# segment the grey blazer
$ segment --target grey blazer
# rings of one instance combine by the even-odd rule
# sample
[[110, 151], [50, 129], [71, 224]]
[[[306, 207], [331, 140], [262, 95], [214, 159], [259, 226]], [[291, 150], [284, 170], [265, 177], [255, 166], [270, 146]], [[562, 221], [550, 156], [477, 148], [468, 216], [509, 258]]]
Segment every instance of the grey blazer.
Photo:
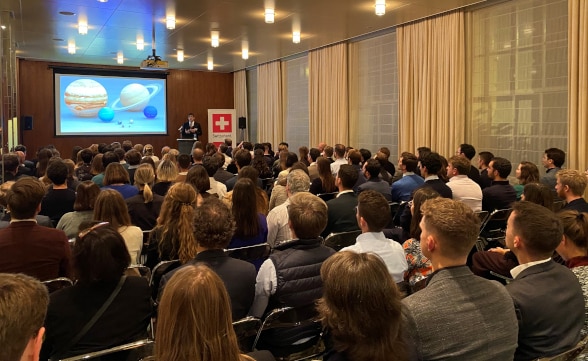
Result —
[[585, 306], [582, 289], [576, 276], [568, 268], [551, 261], [526, 268], [506, 287], [514, 301], [519, 324], [518, 346], [515, 356], [515, 360], [532, 360], [540, 357], [556, 355], [574, 346], [580, 339], [580, 332], [584, 324], [585, 312]]
[[474, 275], [466, 265], [441, 269], [433, 273], [426, 288], [404, 299], [403, 317], [409, 342], [413, 343], [419, 360], [452, 360], [461, 361], [466, 360], [487, 361], [512, 360], [517, 344], [518, 325], [512, 300], [504, 287], [497, 282], [484, 279]]

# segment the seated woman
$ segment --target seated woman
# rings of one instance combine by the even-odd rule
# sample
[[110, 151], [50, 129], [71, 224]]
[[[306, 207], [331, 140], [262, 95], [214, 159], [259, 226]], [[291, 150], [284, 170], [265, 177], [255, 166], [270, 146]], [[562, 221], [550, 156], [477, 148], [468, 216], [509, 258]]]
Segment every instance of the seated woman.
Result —
[[140, 191], [135, 187], [130, 184], [130, 180], [129, 175], [126, 169], [119, 163], [109, 163], [104, 172], [103, 185], [102, 189], [110, 189], [114, 190], [118, 192], [126, 199], [136, 195]]
[[76, 199], [73, 207], [75, 211], [66, 213], [62, 216], [57, 225], [56, 228], [64, 231], [69, 239], [75, 238], [75, 237], [79, 231], [79, 227], [82, 222], [92, 221], [93, 217], [93, 211], [96, 199], [100, 192], [100, 187], [91, 181], [84, 181], [76, 188]]
[[196, 254], [197, 246], [193, 231], [194, 227], [194, 212], [196, 205], [196, 193], [191, 185], [184, 183], [179, 183], [172, 186], [167, 193], [165, 197], [161, 208], [161, 212], [157, 220], [157, 224], [150, 234], [146, 265], [151, 268], [155, 267], [160, 261], [174, 260], [179, 258], [181, 265], [194, 258]]
[[206, 170], [203, 166], [194, 166], [187, 172], [185, 183], [189, 184], [195, 189], [197, 196], [197, 207], [207, 198], [211, 196], [218, 197], [207, 192], [211, 189], [210, 183], [210, 179]]
[[157, 183], [153, 187], [153, 192], [164, 197], [168, 190], [179, 174], [178, 169], [175, 163], [168, 159], [161, 161], [158, 166], [156, 173], [157, 179]]
[[405, 281], [414, 289], [418, 283], [417, 290], [423, 283], [425, 279], [433, 272], [431, 262], [422, 253], [420, 246], [420, 241], [421, 233], [420, 224], [422, 217], [421, 206], [426, 200], [436, 198], [441, 195], [431, 188], [425, 187], [415, 190], [412, 202], [409, 202], [410, 206], [410, 211], [412, 216], [410, 226], [410, 238], [402, 244], [405, 252], [408, 268], [405, 274]]
[[[580, 213], [574, 210], [562, 211], [557, 214], [562, 223], [564, 230], [563, 238], [560, 244], [556, 249], [557, 253], [565, 260], [565, 265], [577, 276], [583, 291], [586, 308], [586, 315], [588, 315], [588, 213]], [[588, 318], [586, 318], [581, 334], [585, 338], [588, 334]], [[587, 360], [588, 356], [583, 355], [578, 359]]]
[[242, 361], [263, 360], [273, 360], [272, 356], [266, 351], [262, 351], [251, 354], [254, 358], [240, 353], [236, 335], [232, 325], [231, 309], [228, 294], [222, 281], [216, 273], [204, 265], [183, 267], [173, 275], [165, 288], [158, 310], [158, 321], [156, 337], [155, 356], [156, 360], [169, 361], [200, 360]]
[[[269, 200], [266, 192], [262, 189], [257, 186], [253, 191], [255, 195], [255, 201], [256, 209], [257, 213], [261, 213], [267, 215], [269, 211]], [[251, 166], [245, 166], [239, 170], [238, 176], [238, 180], [246, 178], [250, 179], [254, 185], [258, 185], [259, 174], [257, 170]], [[233, 189], [225, 194], [222, 200], [231, 208], [232, 208]]]
[[401, 295], [381, 258], [374, 254], [342, 251], [325, 260], [321, 268], [321, 277], [323, 281], [323, 297], [318, 300], [317, 307], [320, 319], [327, 332], [327, 351], [322, 360], [335, 361], [369, 361], [408, 360], [407, 346], [402, 338], [401, 315]]
[[[151, 316], [152, 304], [148, 282], [143, 277], [122, 277], [130, 262], [130, 257], [122, 237], [109, 223], [97, 223], [80, 232], [73, 247], [72, 255], [74, 271], [77, 281], [74, 286], [62, 289], [51, 294], [45, 323], [46, 333], [41, 352], [41, 360], [64, 358], [105, 349], [146, 337], [147, 329]], [[84, 335], [80, 333], [115, 291], [116, 292], [111, 304]]]
[[132, 225], [128, 212], [127, 205], [119, 192], [109, 189], [107, 189], [100, 192], [96, 200], [94, 210], [94, 220], [109, 222], [120, 233], [124, 240], [131, 258], [131, 264], [136, 264], [140, 256], [143, 243], [143, 234], [139, 227]]
[[319, 157], [317, 160], [317, 168], [319, 177], [313, 180], [311, 184], [309, 189], [310, 193], [317, 195], [320, 194], [337, 192], [338, 190], [335, 184], [335, 178], [331, 172], [330, 163], [327, 158]]
[[232, 191], [232, 213], [235, 220], [236, 228], [228, 248], [237, 248], [259, 244], [266, 242], [268, 231], [266, 217], [263, 213], [258, 212], [255, 206], [256, 202], [256, 190], [257, 186], [248, 178], [241, 178], [236, 183]]
[[513, 186], [517, 192], [517, 200], [520, 200], [523, 193], [524, 185], [531, 183], [539, 183], [539, 171], [537, 167], [534, 163], [527, 161], [521, 161], [516, 170], [516, 177], [519, 182], [520, 183]]
[[151, 231], [155, 226], [160, 212], [164, 197], [153, 193], [151, 188], [155, 179], [155, 175], [152, 167], [146, 163], [138, 167], [134, 173], [134, 178], [135, 186], [140, 190], [138, 194], [125, 200], [128, 207], [132, 224], [136, 225], [144, 231]]

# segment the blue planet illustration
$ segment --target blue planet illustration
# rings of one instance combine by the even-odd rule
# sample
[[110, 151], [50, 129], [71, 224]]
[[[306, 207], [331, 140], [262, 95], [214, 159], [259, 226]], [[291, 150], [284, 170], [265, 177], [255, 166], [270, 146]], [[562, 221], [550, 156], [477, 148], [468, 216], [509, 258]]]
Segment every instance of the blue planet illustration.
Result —
[[136, 112], [143, 111], [152, 97], [156, 95], [161, 90], [158, 84], [152, 84], [145, 86], [137, 83], [133, 83], [124, 87], [121, 91], [120, 96], [111, 106], [113, 111], [134, 111]]
[[144, 108], [143, 112], [146, 118], [151, 119], [155, 118], [157, 115], [157, 108], [156, 108], [153, 106], [148, 106]]
[[111, 108], [107, 107], [102, 107], [98, 112], [98, 118], [104, 122], [109, 122], [113, 120], [115, 115], [114, 111]]

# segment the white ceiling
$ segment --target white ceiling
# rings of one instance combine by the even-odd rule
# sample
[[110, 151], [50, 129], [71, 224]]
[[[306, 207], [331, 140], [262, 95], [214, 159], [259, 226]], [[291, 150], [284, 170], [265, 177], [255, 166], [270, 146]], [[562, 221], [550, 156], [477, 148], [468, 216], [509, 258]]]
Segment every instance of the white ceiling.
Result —
[[[123, 52], [125, 66], [136, 66], [151, 53], [152, 24], [155, 24], [155, 41], [157, 55], [168, 61], [171, 69], [183, 69], [206, 70], [208, 56], [213, 56], [215, 71], [230, 72], [392, 27], [396, 25], [483, 1], [479, 0], [387, 0], [386, 15], [376, 16], [374, 12], [374, 0], [162, 0], [109, 0], [105, 3], [94, 0], [0, 0], [0, 19], [10, 32], [17, 45], [17, 57], [53, 61], [90, 64], [116, 65], [117, 52]], [[268, 2], [275, 3], [275, 24], [264, 23], [264, 4]], [[213, 28], [220, 31], [220, 47], [212, 48], [210, 44], [210, 32]], [[167, 14], [176, 14], [176, 29], [168, 30], [164, 23]], [[302, 41], [298, 44], [292, 43], [292, 31], [295, 26], [300, 26]], [[88, 35], [78, 35], [78, 21], [85, 19], [88, 24]], [[249, 44], [249, 60], [241, 59], [241, 47], [245, 39]], [[141, 52], [136, 47], [137, 36], [144, 37], [145, 47]], [[73, 40], [76, 46], [76, 55], [68, 54], [67, 44]], [[183, 49], [185, 54], [184, 62], [177, 62], [176, 49]], [[76, 14], [69, 16], [61, 15], [62, 10]]]

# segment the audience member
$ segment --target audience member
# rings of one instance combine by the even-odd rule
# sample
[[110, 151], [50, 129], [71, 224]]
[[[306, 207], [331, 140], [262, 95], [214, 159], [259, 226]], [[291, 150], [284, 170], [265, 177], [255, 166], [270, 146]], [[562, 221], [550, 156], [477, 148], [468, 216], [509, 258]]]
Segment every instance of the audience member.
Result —
[[524, 185], [531, 183], [539, 183], [539, 171], [537, 167], [534, 163], [527, 161], [521, 161], [516, 170], [516, 177], [519, 183], [513, 186], [517, 193], [517, 200], [520, 200], [523, 193]]
[[[102, 161], [102, 167], [98, 170], [97, 164], [92, 163], [92, 167], [93, 167], [95, 171], [99, 171], [99, 173], [95, 175], [91, 180], [100, 187], [104, 186], [103, 185], [104, 171], [109, 164], [114, 163], [119, 163], [119, 159], [117, 155], [111, 151], [102, 154], [104, 156], [97, 158]], [[95, 161], [98, 155], [94, 157]]]
[[431, 188], [445, 198], [452, 198], [453, 196], [452, 190], [446, 184], [437, 174], [442, 170], [442, 163], [440, 155], [434, 152], [427, 152], [419, 158], [421, 176], [424, 177], [424, 184], [419, 188], [426, 187]]
[[331, 165], [330, 163], [331, 172], [335, 177], [338, 173], [339, 169], [339, 167], [344, 164], [347, 164], [347, 160], [345, 159], [346, 149], [344, 145], [342, 144], [336, 144], [334, 148], [335, 159], [333, 163]]
[[130, 184], [135, 184], [134, 177], [136, 170], [141, 164], [141, 157], [140, 153], [133, 149], [127, 152], [125, 156], [128, 166], [127, 171], [129, 175], [129, 180]]
[[185, 181], [188, 170], [189, 171], [191, 164], [191, 159], [189, 155], [187, 154], [179, 154], [177, 158], [178, 175], [175, 180], [174, 182], [176, 183], [180, 183]]
[[13, 361], [38, 361], [41, 347], [45, 333], [44, 322], [49, 300], [47, 288], [36, 279], [22, 274], [5, 274], [0, 274], [0, 331], [0, 346], [0, 360]]
[[555, 214], [539, 205], [523, 201], [514, 204], [513, 210], [508, 219], [506, 234], [506, 245], [516, 256], [520, 264], [511, 270], [514, 281], [506, 286], [514, 302], [519, 323], [518, 344], [514, 360], [531, 360], [541, 357], [556, 355], [574, 346], [580, 339], [580, 332], [584, 324], [585, 304], [581, 287], [575, 275], [567, 268], [554, 262], [551, 257], [557, 246], [561, 243], [563, 232], [561, 223]]
[[94, 183], [89, 180], [81, 182], [76, 191], [75, 201], [73, 205], [73, 211], [64, 214], [59, 221], [56, 228], [64, 231], [68, 239], [75, 238], [79, 231], [79, 226], [84, 222], [91, 221], [93, 218], [93, 211], [95, 202], [97, 197], [100, 192], [100, 188]]
[[321, 234], [324, 239], [331, 233], [336, 232], [342, 232], [360, 230], [356, 218], [355, 208], [357, 205], [357, 196], [352, 190], [357, 178], [357, 173], [351, 165], [344, 164], [339, 167], [339, 171], [335, 180], [337, 187], [339, 191], [336, 198], [332, 199], [327, 202], [328, 212], [328, 219], [327, 224]]
[[[210, 189], [210, 179], [206, 170], [202, 165], [198, 165], [191, 168], [188, 172], [185, 183], [189, 184], [193, 186], [197, 194], [197, 201], [196, 205], [198, 206], [206, 199], [214, 196], [208, 192]], [[215, 195], [214, 197], [218, 199]]]
[[156, 182], [152, 189], [154, 193], [164, 196], [172, 184], [176, 179], [178, 175], [178, 169], [175, 163], [170, 160], [162, 160], [159, 164], [157, 168], [156, 175]]
[[96, 199], [94, 209], [94, 220], [108, 222], [120, 233], [124, 240], [131, 258], [131, 264], [136, 264], [140, 256], [143, 243], [143, 234], [139, 227], [132, 225], [126, 204], [120, 193], [109, 189], [101, 191]]
[[539, 183], [529, 183], [524, 186], [522, 195], [521, 196], [521, 200], [523, 200], [538, 204], [551, 210], [553, 210], [553, 202], [554, 204], [553, 194], [549, 188], [545, 184]]
[[235, 220], [236, 228], [228, 248], [236, 248], [265, 243], [267, 239], [268, 231], [267, 221], [265, 214], [259, 211], [256, 206], [256, 186], [252, 180], [248, 178], [242, 178], [237, 181], [232, 192], [232, 198], [231, 202], [232, 210], [232, 214]]
[[472, 145], [468, 144], [461, 144], [457, 150], [456, 155], [461, 156], [467, 158], [470, 162], [470, 169], [467, 175], [471, 179], [479, 185], [481, 182], [480, 173], [475, 166], [471, 164], [471, 162], [476, 153], [475, 149]]
[[[216, 180], [224, 184], [230, 179], [234, 177], [234, 174], [231, 173], [226, 170], [226, 166], [225, 168], [221, 167], [219, 167], [215, 173], [214, 176], [215, 180]], [[213, 156], [219, 164], [223, 164], [224, 160], [224, 155], [218, 153]]]
[[216, 194], [217, 198], [222, 199], [227, 193], [227, 189], [226, 185], [216, 180], [214, 176], [221, 165], [218, 161], [218, 158], [213, 156], [206, 156], [203, 160], [203, 165], [208, 175], [210, 184], [210, 188], [207, 192], [211, 194]]
[[584, 193], [588, 184], [588, 179], [580, 171], [565, 169], [567, 170], [561, 170], [557, 172], [556, 179], [555, 189], [558, 197], [566, 202], [562, 209], [567, 210], [576, 210], [580, 212], [588, 212], [588, 205], [583, 196]]
[[151, 158], [155, 163], [159, 162], [160, 159], [154, 154], [154, 149], [152, 145], [150, 144], [146, 144], [143, 148], [143, 158]]
[[556, 148], [549, 148], [545, 150], [542, 160], [543, 165], [546, 169], [545, 176], [541, 177], [540, 182], [547, 185], [550, 189], [554, 189], [556, 182], [556, 175], [561, 169], [561, 168], [565, 162], [566, 155], [564, 151], [560, 149]]
[[[0, 184], [0, 214], [2, 214], [2, 218], [0, 220], [0, 229], [8, 227], [10, 223], [11, 219], [11, 214], [6, 207], [8, 206], [6, 197], [8, 192], [12, 186], [16, 182], [12, 181], [8, 181]], [[35, 217], [35, 219], [38, 225], [46, 227], [55, 228], [50, 218], [46, 216], [37, 214]]]
[[466, 265], [466, 259], [478, 236], [480, 221], [471, 209], [461, 202], [443, 198], [435, 198], [426, 201], [421, 208], [423, 217], [420, 223], [422, 252], [431, 262], [434, 272], [429, 278], [427, 287], [404, 299], [403, 315], [410, 341], [414, 344], [419, 359], [424, 360], [440, 359], [447, 360], [505, 360], [512, 359], [517, 345], [517, 322], [512, 300], [501, 284], [475, 276]]
[[386, 177], [384, 180], [388, 181], [390, 178], [394, 176], [396, 171], [393, 163], [389, 161], [391, 154], [390, 150], [386, 147], [381, 147], [376, 154], [376, 158], [380, 163], [382, 167], [382, 174], [388, 173], [389, 177]]
[[[105, 349], [146, 337], [147, 327], [151, 317], [151, 305], [150, 290], [147, 280], [142, 277], [126, 277], [124, 274], [131, 260], [123, 239], [116, 229], [104, 223], [86, 223], [90, 227], [80, 232], [76, 239], [73, 249], [74, 271], [77, 281], [73, 286], [64, 288], [51, 294], [50, 301], [45, 322], [46, 334], [41, 353], [41, 359], [45, 360], [49, 358], [56, 360]], [[111, 302], [90, 328], [86, 330], [87, 325], [105, 302]]]
[[310, 185], [310, 181], [308, 175], [301, 170], [296, 170], [289, 173], [287, 177], [286, 190], [288, 198], [284, 203], [274, 208], [269, 212], [267, 217], [268, 231], [267, 241], [271, 247], [275, 247], [284, 241], [291, 240], [292, 238], [289, 225], [289, 215], [288, 208], [290, 204], [289, 198], [300, 192], [308, 192]]
[[[288, 196], [286, 191], [287, 177], [288, 173], [280, 173], [273, 186], [271, 192], [269, 203], [269, 211], [278, 206], [282, 204], [287, 200]], [[329, 170], [329, 175], [330, 173], [330, 167]]]
[[309, 175], [311, 182], [318, 178], [319, 177], [318, 170], [317, 159], [321, 156], [321, 152], [319, 149], [315, 148], [311, 148], [309, 152], [308, 160], [309, 162], [308, 171], [309, 169]]
[[116, 191], [120, 193], [124, 200], [134, 196], [138, 194], [139, 191], [138, 188], [130, 184], [130, 181], [127, 170], [119, 163], [110, 163], [106, 168], [104, 172], [103, 185], [102, 189], [111, 189]]
[[478, 168], [480, 171], [480, 187], [483, 189], [491, 186], [491, 180], [488, 176], [488, 167], [490, 162], [494, 157], [493, 153], [487, 151], [483, 151], [478, 153], [479, 157], [478, 158]]
[[318, 157], [316, 163], [316, 168], [318, 173], [318, 177], [313, 180], [310, 186], [309, 192], [316, 195], [320, 194], [337, 192], [337, 188], [335, 184], [335, 177], [331, 172], [331, 164], [327, 159], [323, 157]]
[[147, 231], [152, 230], [155, 226], [160, 212], [164, 197], [152, 192], [152, 188], [155, 178], [153, 168], [147, 164], [142, 164], [135, 170], [135, 185], [138, 189], [138, 194], [125, 200], [127, 205], [132, 224], [138, 226], [143, 231]]
[[42, 200], [45, 194], [45, 189], [40, 181], [32, 177], [24, 177], [14, 183], [6, 195], [7, 208], [11, 215], [11, 221], [9, 226], [0, 230], [0, 272], [7, 273], [23, 273], [37, 278], [42, 281], [62, 277], [71, 277], [70, 261], [71, 252], [66, 235], [63, 231], [45, 227], [38, 225], [35, 218], [40, 209]]
[[492, 185], [483, 190], [482, 210], [490, 212], [490, 213], [498, 209], [506, 209], [511, 207], [512, 203], [516, 201], [516, 191], [509, 183], [507, 179], [512, 169], [510, 161], [504, 158], [496, 157], [490, 161], [488, 169], [488, 176], [492, 181]]
[[367, 181], [361, 166], [361, 155], [358, 150], [354, 149], [350, 149], [347, 154], [348, 163], [355, 168], [358, 173], [358, 178], [356, 182], [353, 187], [354, 192], [358, 193], [359, 187]]
[[470, 207], [474, 211], [482, 211], [482, 190], [478, 184], [468, 177], [468, 173], [472, 166], [466, 157], [457, 156], [453, 156], [448, 159], [447, 174], [449, 181], [447, 185], [452, 191], [453, 199], [456, 200], [461, 201]]
[[322, 360], [386, 361], [391, 360], [408, 360], [407, 347], [403, 338], [404, 331], [401, 320], [401, 295], [389, 274], [386, 266], [378, 256], [370, 253], [357, 254], [352, 252], [339, 252], [326, 260], [321, 267], [321, 278], [324, 284], [322, 297], [317, 304], [320, 319], [327, 332], [327, 351]]
[[199, 224], [193, 229], [197, 247], [197, 252], [194, 258], [183, 266], [164, 275], [160, 284], [160, 294], [164, 289], [168, 280], [176, 273], [190, 265], [203, 264], [211, 268], [222, 280], [229, 294], [233, 320], [238, 320], [245, 317], [252, 304], [255, 293], [255, 280], [256, 274], [255, 267], [247, 262], [229, 257], [224, 251], [230, 242], [234, 229], [234, 221], [229, 208], [218, 199], [211, 197], [203, 202], [201, 206], [196, 208], [194, 218]]
[[363, 234], [358, 236], [354, 245], [342, 249], [341, 251], [350, 251], [358, 253], [373, 253], [379, 256], [385, 264], [390, 274], [396, 283], [401, 283], [404, 279], [404, 275], [408, 268], [403, 248], [400, 244], [393, 240], [387, 239], [382, 231], [389, 223], [391, 218], [388, 202], [383, 195], [376, 191], [372, 190], [366, 190], [358, 195], [356, 212], [357, 222]]
[[413, 191], [424, 183], [424, 179], [414, 173], [417, 169], [418, 165], [418, 159], [413, 153], [403, 152], [399, 160], [398, 166], [402, 173], [402, 178], [392, 184], [391, 189], [392, 201], [396, 202], [407, 201], [411, 199]]
[[364, 163], [363, 167], [364, 169], [364, 174], [367, 180], [365, 183], [361, 184], [358, 188], [358, 194], [366, 190], [373, 190], [378, 192], [384, 196], [387, 201], [392, 201], [391, 190], [389, 183], [379, 178], [379, 175], [381, 171], [381, 165], [377, 160], [373, 159], [367, 159]]
[[62, 159], [57, 159], [50, 162], [46, 173], [47, 177], [52, 183], [52, 184], [45, 195], [42, 202], [39, 214], [48, 216], [51, 220], [54, 226], [56, 226], [61, 218], [65, 213], [73, 211], [73, 207], [76, 197], [75, 191], [68, 188], [67, 181], [68, 170]]

